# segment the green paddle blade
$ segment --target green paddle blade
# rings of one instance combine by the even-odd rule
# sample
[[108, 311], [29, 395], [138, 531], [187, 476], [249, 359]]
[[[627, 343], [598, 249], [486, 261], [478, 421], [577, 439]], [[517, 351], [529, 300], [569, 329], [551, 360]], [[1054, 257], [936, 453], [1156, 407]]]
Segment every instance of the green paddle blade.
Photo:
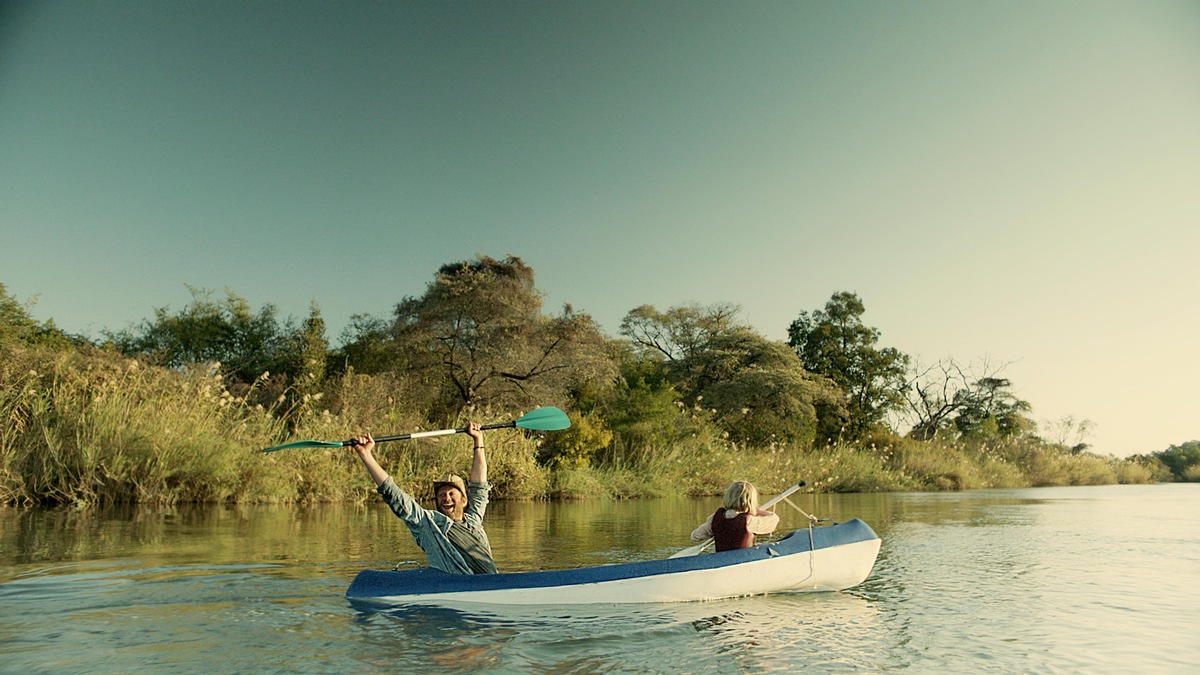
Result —
[[515, 426], [523, 429], [549, 431], [569, 428], [571, 423], [567, 415], [557, 407], [547, 406], [532, 411], [523, 416], [515, 422]]
[[343, 442], [328, 442], [312, 440], [302, 440], [262, 449], [263, 454], [290, 449], [315, 448], [338, 448], [343, 447]]

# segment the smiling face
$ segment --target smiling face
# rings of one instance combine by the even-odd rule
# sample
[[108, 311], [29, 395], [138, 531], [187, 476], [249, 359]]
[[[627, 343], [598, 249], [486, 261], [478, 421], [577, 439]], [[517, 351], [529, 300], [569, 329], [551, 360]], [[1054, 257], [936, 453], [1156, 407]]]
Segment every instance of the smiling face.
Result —
[[466, 502], [466, 496], [457, 488], [451, 485], [441, 485], [436, 492], [436, 506], [437, 510], [453, 520], [458, 521], [462, 520]]

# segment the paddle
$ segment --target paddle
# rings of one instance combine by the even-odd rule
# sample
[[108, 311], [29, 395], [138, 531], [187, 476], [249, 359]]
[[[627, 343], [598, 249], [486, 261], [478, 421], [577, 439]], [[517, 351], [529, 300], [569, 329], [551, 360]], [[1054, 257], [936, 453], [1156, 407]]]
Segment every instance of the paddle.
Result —
[[[480, 430], [488, 430], [513, 427], [531, 430], [546, 431], [570, 428], [570, 420], [564, 412], [554, 406], [546, 406], [529, 412], [517, 420], [503, 423], [495, 423], [481, 426]], [[311, 440], [302, 440], [262, 449], [263, 454], [284, 450], [308, 448], [334, 448], [355, 445], [353, 439], [339, 442], [330, 442]], [[404, 440], [462, 433], [467, 432], [467, 427], [378, 437], [374, 439], [376, 443], [399, 440]]]
[[[801, 480], [764, 504], [760, 505], [760, 509], [764, 510], [773, 506], [806, 485], [805, 481]], [[671, 559], [697, 555], [713, 543], [714, 539], [710, 538], [704, 542], [681, 550], [670, 556]]]

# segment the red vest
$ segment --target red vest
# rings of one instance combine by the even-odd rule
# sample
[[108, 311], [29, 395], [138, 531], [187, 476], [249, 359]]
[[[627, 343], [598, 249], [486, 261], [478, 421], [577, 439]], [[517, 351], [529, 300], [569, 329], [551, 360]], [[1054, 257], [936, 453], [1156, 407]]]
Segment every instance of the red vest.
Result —
[[725, 508], [721, 508], [714, 513], [711, 524], [716, 552], [752, 547], [755, 543], [755, 535], [749, 532], [747, 525], [748, 513], [739, 513], [733, 518], [725, 518]]

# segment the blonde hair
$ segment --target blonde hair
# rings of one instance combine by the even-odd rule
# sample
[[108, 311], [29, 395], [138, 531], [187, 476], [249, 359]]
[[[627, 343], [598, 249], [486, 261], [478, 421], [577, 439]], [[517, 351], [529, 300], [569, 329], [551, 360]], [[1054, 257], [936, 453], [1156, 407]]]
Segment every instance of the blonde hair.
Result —
[[724, 495], [724, 508], [740, 512], [757, 513], [759, 504], [757, 488], [751, 483], [746, 481], [736, 481], [727, 488]]

